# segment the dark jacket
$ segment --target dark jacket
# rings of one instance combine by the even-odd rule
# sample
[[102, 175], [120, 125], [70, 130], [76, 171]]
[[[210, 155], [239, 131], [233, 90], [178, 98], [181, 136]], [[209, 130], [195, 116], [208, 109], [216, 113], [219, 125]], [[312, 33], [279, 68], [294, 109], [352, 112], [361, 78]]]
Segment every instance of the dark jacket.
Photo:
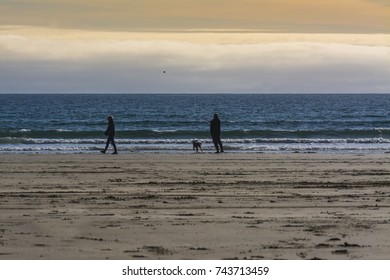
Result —
[[115, 125], [113, 121], [109, 121], [108, 127], [105, 133], [105, 135], [109, 136], [110, 137], [114, 137], [115, 135]]
[[218, 117], [214, 117], [214, 118], [210, 123], [210, 132], [213, 137], [217, 137], [220, 136], [221, 127], [221, 123]]

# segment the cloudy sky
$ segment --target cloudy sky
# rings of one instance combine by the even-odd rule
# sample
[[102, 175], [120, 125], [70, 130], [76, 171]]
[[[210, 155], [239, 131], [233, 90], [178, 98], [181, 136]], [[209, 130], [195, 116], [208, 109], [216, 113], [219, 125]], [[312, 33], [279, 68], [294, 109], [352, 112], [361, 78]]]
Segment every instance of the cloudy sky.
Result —
[[390, 0], [168, 0], [0, 0], [0, 93], [107, 93], [342, 93], [390, 93]]

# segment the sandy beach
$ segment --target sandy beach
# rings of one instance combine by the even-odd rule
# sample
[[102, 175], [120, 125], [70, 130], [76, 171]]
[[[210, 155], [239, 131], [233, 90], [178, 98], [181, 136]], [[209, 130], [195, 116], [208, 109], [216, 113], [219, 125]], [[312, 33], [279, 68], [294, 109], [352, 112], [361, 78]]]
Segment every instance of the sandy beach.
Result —
[[390, 259], [390, 155], [292, 154], [161, 154], [130, 153], [117, 155], [79, 154], [48, 154], [0, 155], [0, 259], [260, 259]]

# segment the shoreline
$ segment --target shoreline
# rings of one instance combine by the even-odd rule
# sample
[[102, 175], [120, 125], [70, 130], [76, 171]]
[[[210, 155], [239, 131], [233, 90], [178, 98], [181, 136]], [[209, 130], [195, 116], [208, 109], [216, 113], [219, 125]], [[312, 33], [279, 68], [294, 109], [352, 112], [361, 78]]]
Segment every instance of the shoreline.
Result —
[[390, 254], [390, 190], [390, 156], [383, 154], [272, 153], [227, 153], [216, 155], [212, 153], [135, 153], [114, 155], [84, 154], [0, 154], [0, 171], [2, 178], [0, 185], [0, 242], [2, 250], [0, 259], [365, 259], [387, 259]]
[[[312, 150], [306, 149], [298, 150], [292, 149], [270, 150], [237, 150], [239, 149], [232, 150], [225, 146], [224, 145], [225, 150], [224, 154], [241, 155], [289, 155], [300, 154], [304, 155], [307, 154], [330, 155], [383, 155], [390, 154], [390, 148], [376, 149], [342, 149], [336, 150], [332, 149], [322, 150]], [[117, 145], [119, 154], [126, 155], [146, 155], [150, 154], [163, 155], [191, 155], [195, 154], [202, 155], [210, 155], [215, 154], [215, 147], [203, 147], [203, 150], [197, 153], [193, 150], [187, 147], [182, 149], [148, 149], [126, 148], [121, 147]], [[89, 155], [99, 155], [104, 146], [103, 145], [92, 150], [46, 150], [6, 150], [0, 151], [0, 155], [8, 156], [19, 155], [19, 156], [26, 155], [26, 156], [33, 155], [62, 155], [66, 156]], [[107, 155], [114, 150], [109, 148], [106, 153]]]

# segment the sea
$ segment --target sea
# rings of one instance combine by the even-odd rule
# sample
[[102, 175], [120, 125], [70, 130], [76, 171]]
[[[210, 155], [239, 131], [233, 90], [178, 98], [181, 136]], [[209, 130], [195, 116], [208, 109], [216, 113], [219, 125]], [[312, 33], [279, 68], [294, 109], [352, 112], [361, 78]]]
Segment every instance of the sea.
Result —
[[98, 153], [104, 146], [106, 140], [107, 116], [113, 114], [116, 127], [116, 141], [119, 153], [193, 153], [192, 140], [199, 140], [202, 144], [204, 153], [210, 153], [214, 151], [209, 131], [209, 123], [216, 111], [221, 121], [221, 134], [225, 152], [232, 153], [390, 153], [390, 95], [384, 94], [0, 94], [0, 153], [6, 154], [31, 153]]

